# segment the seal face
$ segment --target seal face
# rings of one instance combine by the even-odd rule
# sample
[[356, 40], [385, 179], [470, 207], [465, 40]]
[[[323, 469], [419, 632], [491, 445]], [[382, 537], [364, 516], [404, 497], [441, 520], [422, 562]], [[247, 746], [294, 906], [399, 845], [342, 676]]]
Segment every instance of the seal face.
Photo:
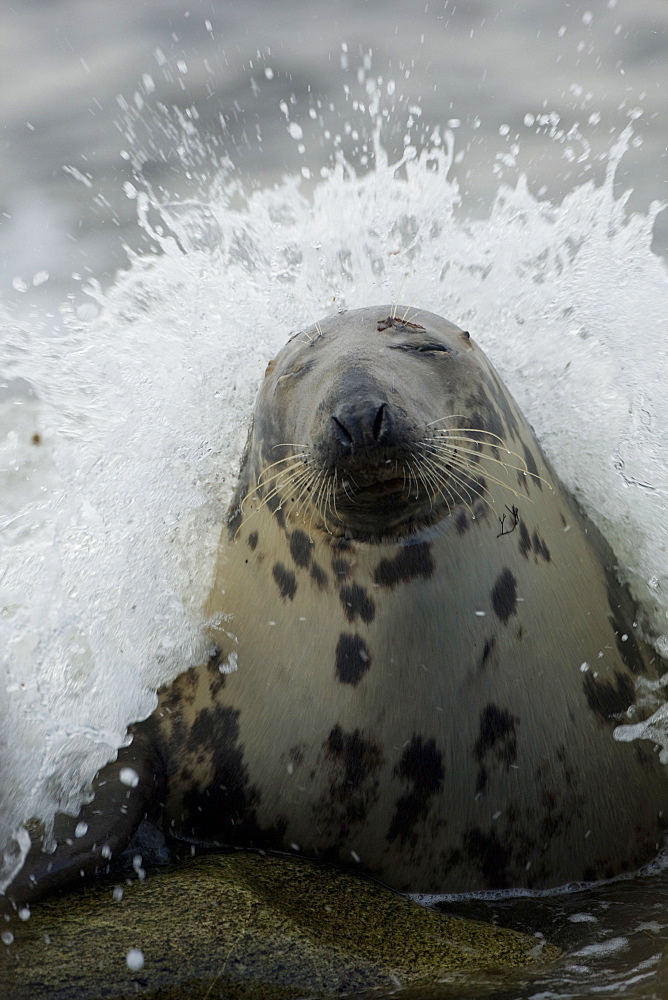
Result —
[[268, 368], [258, 399], [233, 508], [221, 539], [215, 583], [208, 606], [218, 651], [208, 664], [188, 670], [161, 694], [155, 716], [135, 727], [134, 745], [118, 755], [148, 776], [121, 811], [104, 807], [116, 785], [101, 772], [97, 796], [87, 811], [90, 845], [81, 842], [73, 865], [82, 868], [82, 851], [99, 858], [102, 817], [121, 843], [120, 828], [152, 799], [166, 832], [197, 842], [289, 851], [358, 866], [402, 891], [453, 892], [516, 887], [540, 888], [611, 877], [653, 858], [664, 836], [667, 782], [657, 755], [643, 745], [614, 742], [612, 730], [633, 702], [638, 675], [653, 674], [654, 655], [633, 632], [633, 607], [614, 575], [610, 550], [573, 504], [547, 462], [529, 426], [485, 355], [466, 332], [433, 314], [384, 306], [345, 313], [294, 336]]
[[[343, 335], [340, 318], [318, 325], [318, 331], [294, 337], [270, 368], [257, 400], [255, 429], [246, 463], [257, 492], [275, 511], [282, 497], [293, 507], [292, 520], [302, 520], [312, 537], [313, 530], [366, 542], [396, 539], [438, 522], [460, 502], [471, 504], [482, 495], [483, 486], [477, 465], [485, 458], [482, 442], [488, 442], [495, 454], [502, 440], [490, 428], [502, 426], [488, 399], [485, 420], [479, 411], [484, 397], [474, 401], [477, 409], [471, 416], [459, 416], [471, 410], [471, 381], [479, 363], [469, 335], [441, 319], [427, 327], [388, 316], [372, 325], [372, 338], [358, 314], [348, 314]], [[443, 412], [443, 395], [448, 397], [449, 409]], [[524, 458], [518, 461], [526, 474]]]

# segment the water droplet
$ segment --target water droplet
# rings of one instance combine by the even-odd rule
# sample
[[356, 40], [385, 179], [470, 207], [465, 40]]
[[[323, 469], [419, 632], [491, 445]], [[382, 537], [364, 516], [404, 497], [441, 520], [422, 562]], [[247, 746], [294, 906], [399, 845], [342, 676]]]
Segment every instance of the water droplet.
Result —
[[132, 971], [138, 971], [142, 969], [144, 965], [144, 956], [142, 950], [135, 948], [131, 948], [126, 955], [126, 961], [128, 968]]
[[132, 788], [138, 787], [139, 782], [139, 775], [133, 768], [125, 767], [119, 771], [119, 779], [123, 785]]

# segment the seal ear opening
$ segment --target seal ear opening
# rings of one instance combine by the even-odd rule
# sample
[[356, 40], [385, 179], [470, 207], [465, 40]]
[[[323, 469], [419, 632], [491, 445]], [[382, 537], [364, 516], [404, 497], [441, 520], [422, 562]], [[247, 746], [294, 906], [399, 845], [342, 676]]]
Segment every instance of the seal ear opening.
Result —
[[276, 366], [277, 358], [273, 358], [275, 359], [270, 360], [266, 368], [264, 375], [265, 378], [269, 376], [273, 371]]

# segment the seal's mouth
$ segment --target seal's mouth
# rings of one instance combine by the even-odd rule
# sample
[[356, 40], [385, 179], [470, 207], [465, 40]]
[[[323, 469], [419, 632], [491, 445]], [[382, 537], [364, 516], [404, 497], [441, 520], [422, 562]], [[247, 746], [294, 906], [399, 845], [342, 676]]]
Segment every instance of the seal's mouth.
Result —
[[407, 488], [407, 483], [404, 477], [399, 478], [379, 479], [360, 485], [353, 483], [348, 480], [344, 480], [342, 484], [342, 489], [356, 498], [372, 497], [382, 497], [390, 495], [401, 494], [405, 492]]
[[352, 536], [366, 539], [395, 534], [399, 531], [422, 522], [431, 507], [430, 499], [423, 490], [419, 490], [417, 477], [404, 462], [392, 459], [391, 468], [383, 464], [375, 468], [361, 467], [338, 469], [335, 474], [330, 473], [330, 482], [335, 486], [329, 513], [335, 515], [329, 527], [336, 531], [341, 529]]

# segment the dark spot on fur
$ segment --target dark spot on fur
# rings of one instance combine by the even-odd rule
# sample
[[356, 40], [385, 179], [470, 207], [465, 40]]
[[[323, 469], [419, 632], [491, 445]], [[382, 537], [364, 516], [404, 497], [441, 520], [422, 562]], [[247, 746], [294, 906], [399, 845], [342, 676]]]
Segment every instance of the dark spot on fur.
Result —
[[[647, 673], [647, 668], [638, 644], [633, 634], [632, 629], [623, 629], [619, 627], [616, 620], [611, 618], [610, 620], [615, 633], [616, 644], [622, 660], [629, 670], [634, 674], [640, 674]], [[622, 638], [626, 635], [626, 639]]]
[[321, 591], [327, 586], [327, 576], [326, 574], [319, 564], [314, 561], [311, 566], [310, 573], [311, 577]]
[[353, 585], [342, 587], [339, 594], [347, 620], [352, 623], [359, 616], [367, 625], [375, 619], [375, 605], [372, 599], [368, 595], [365, 589], [356, 584], [351, 584]]
[[584, 674], [583, 688], [590, 710], [604, 723], [616, 725], [619, 720], [615, 717], [623, 715], [633, 702], [635, 695], [635, 687], [631, 678], [620, 671], [615, 671], [615, 682], [593, 677], [593, 672], [589, 671]]
[[491, 599], [494, 610], [497, 616], [502, 622], [506, 623], [512, 614], [516, 614], [517, 588], [517, 582], [511, 571], [506, 567], [498, 577], [491, 593]]
[[474, 512], [476, 520], [482, 521], [488, 517], [490, 512], [490, 505], [482, 500], [477, 500], [474, 506]]
[[533, 551], [537, 559], [540, 558], [547, 562], [551, 562], [551, 554], [548, 547], [536, 529], [535, 528], [531, 536], [525, 524], [521, 521], [519, 525], [519, 550], [522, 555], [528, 559], [530, 552]]
[[302, 568], [307, 568], [310, 562], [313, 548], [311, 541], [303, 531], [297, 529], [293, 531], [290, 537], [290, 553], [296, 565]]
[[388, 842], [398, 838], [402, 846], [413, 837], [415, 824], [427, 817], [433, 796], [441, 789], [445, 773], [441, 754], [437, 747], [434, 739], [424, 741], [422, 737], [414, 735], [394, 770], [394, 774], [411, 785], [411, 789], [397, 800], [395, 811], [387, 836]]
[[457, 515], [455, 521], [458, 534], [463, 535], [470, 527], [468, 519], [465, 511], [461, 510]]
[[259, 536], [257, 531], [254, 531], [249, 534], [248, 539], [248, 544], [250, 548], [254, 551], [258, 545]]
[[[480, 427], [490, 432], [503, 440], [505, 437], [505, 429], [502, 417], [492, 402], [485, 390], [481, 388], [475, 401], [482, 409], [482, 415]], [[498, 456], [498, 449], [492, 444], [491, 449], [493, 454]]]
[[31, 441], [33, 445], [40, 445], [41, 443], [41, 437], [39, 433], [34, 433], [31, 438]]
[[523, 441], [522, 444], [525, 460], [528, 471], [531, 475], [533, 484], [534, 482], [542, 492], [542, 483], [538, 475], [538, 468], [533, 454]]
[[353, 551], [354, 546], [351, 540], [342, 536], [330, 540], [330, 543], [332, 548], [339, 551]]
[[482, 670], [486, 668], [488, 661], [494, 650], [496, 642], [496, 639], [493, 635], [491, 638], [486, 640], [479, 666], [479, 669]]
[[282, 563], [276, 563], [272, 570], [272, 574], [281, 594], [281, 598], [293, 600], [295, 595], [297, 586], [295, 575], [292, 571], [288, 570]]
[[328, 756], [344, 759], [346, 767], [346, 780], [353, 784], [359, 784], [361, 776], [359, 762], [355, 760], [356, 756], [354, 749], [359, 740], [359, 729], [352, 734], [345, 734], [338, 723], [330, 732], [328, 738], [322, 746]]
[[347, 837], [352, 827], [365, 821], [369, 810], [378, 799], [379, 787], [378, 771], [383, 761], [381, 747], [364, 737], [359, 728], [349, 733], [336, 724], [322, 746], [323, 765], [328, 769], [330, 782], [326, 792], [314, 807], [314, 812], [318, 825], [336, 834], [337, 842]]
[[295, 768], [301, 765], [304, 757], [303, 746], [298, 744], [289, 749], [288, 756], [289, 763]]
[[606, 565], [606, 585], [609, 605], [611, 612], [610, 623], [614, 631], [618, 651], [626, 667], [635, 675], [647, 674], [650, 668], [644, 657], [640, 646], [633, 633], [633, 629], [627, 624], [635, 619], [636, 607], [627, 586], [620, 583], [617, 578], [614, 570]]
[[392, 588], [401, 583], [405, 583], [415, 578], [420, 577], [427, 579], [433, 575], [435, 566], [428, 541], [401, 546], [393, 559], [383, 559], [378, 565], [374, 573], [374, 582], [383, 587]]
[[479, 735], [474, 748], [475, 757], [480, 762], [491, 753], [498, 762], [504, 764], [506, 769], [517, 760], [517, 744], [515, 726], [517, 719], [506, 710], [490, 703], [485, 708], [480, 715]]
[[489, 762], [502, 766], [506, 772], [517, 759], [517, 737], [515, 733], [515, 724], [518, 720], [506, 710], [490, 703], [481, 713], [479, 734], [473, 749], [474, 755], [479, 765], [475, 788], [476, 794], [484, 791], [487, 786]]
[[507, 869], [511, 856], [511, 849], [501, 842], [496, 832], [485, 833], [477, 827], [470, 829], [463, 837], [463, 847], [469, 858], [479, 866], [487, 887], [491, 889], [502, 889], [507, 887]]
[[516, 439], [520, 437], [519, 425], [508, 400], [506, 393], [500, 385], [496, 383], [493, 390], [494, 397], [508, 429], [512, 436]]
[[547, 562], [551, 562], [551, 555], [549, 550], [543, 539], [539, 535], [537, 530], [534, 530], [532, 537], [532, 542], [533, 550], [536, 554], [538, 556]]
[[182, 802], [185, 816], [180, 832], [205, 841], [213, 835], [227, 843], [259, 848], [275, 846], [282, 841], [286, 824], [279, 818], [271, 828], [261, 829], [257, 823], [256, 812], [260, 799], [259, 791], [249, 783], [247, 769], [243, 761], [243, 747], [239, 745], [239, 711], [229, 707], [214, 706], [199, 711], [187, 736], [185, 750], [197, 760], [197, 754], [209, 755], [213, 762], [214, 775], [208, 788], [194, 787], [184, 794]]
[[356, 635], [341, 634], [337, 645], [335, 666], [337, 678], [341, 683], [350, 684], [356, 686], [360, 681], [371, 665], [371, 656], [367, 647], [362, 638]]
[[158, 693], [160, 697], [160, 705], [172, 719], [181, 709], [181, 705], [180, 676], [171, 685], [161, 688]]
[[332, 568], [335, 576], [344, 579], [349, 575], [351, 568], [350, 564], [347, 560], [337, 557], [332, 560]]
[[[178, 678], [179, 700], [178, 708], [181, 709], [184, 703], [190, 705], [194, 704], [196, 697], [199, 680], [198, 675], [198, 669], [195, 667], [190, 667]], [[176, 691], [176, 685], [173, 690]]]

